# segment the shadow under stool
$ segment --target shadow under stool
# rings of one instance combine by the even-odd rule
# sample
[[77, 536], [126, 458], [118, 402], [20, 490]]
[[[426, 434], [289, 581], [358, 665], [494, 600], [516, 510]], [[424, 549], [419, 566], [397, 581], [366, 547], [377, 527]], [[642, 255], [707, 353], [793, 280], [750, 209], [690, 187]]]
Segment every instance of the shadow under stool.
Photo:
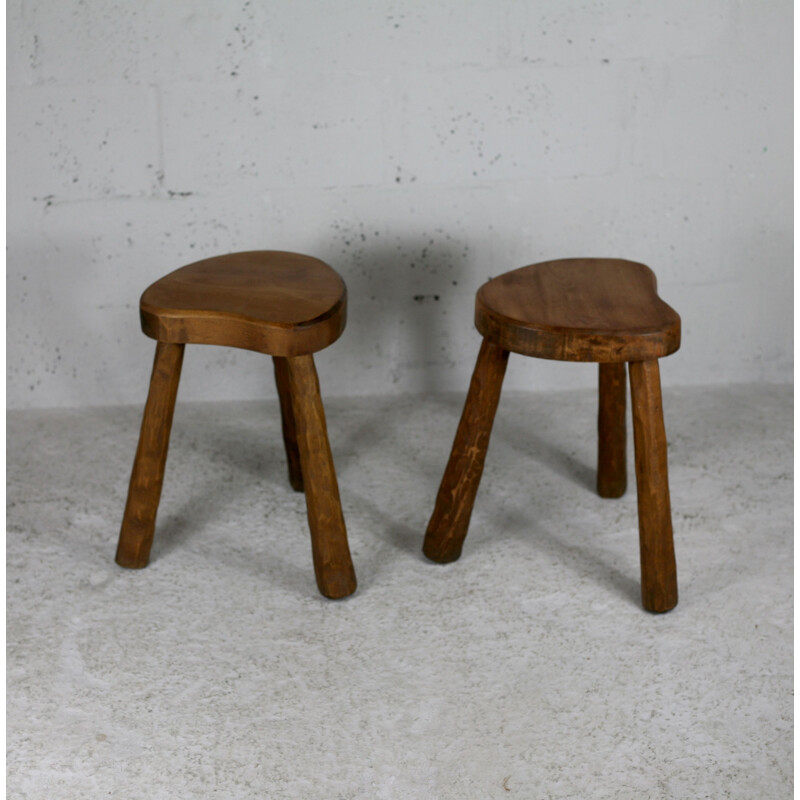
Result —
[[642, 602], [646, 610], [665, 613], [677, 604], [678, 595], [668, 481], [667, 446], [663, 417], [658, 359], [674, 353], [680, 346], [680, 316], [657, 296], [655, 274], [644, 264], [618, 259], [565, 259], [534, 264], [502, 274], [483, 285], [476, 295], [475, 324], [483, 339], [449, 460], [425, 536], [423, 551], [429, 559], [445, 564], [459, 558], [468, 527], [482, 471], [509, 353], [556, 360], [599, 363], [598, 463], [597, 490], [601, 497], [621, 497], [626, 490], [626, 361], [630, 377], [639, 522]]
[[320, 592], [328, 598], [343, 598], [356, 590], [356, 579], [349, 549], [313, 354], [333, 343], [344, 330], [346, 319], [346, 287], [340, 276], [324, 262], [304, 255], [274, 251], [254, 251], [215, 257], [180, 268], [152, 284], [141, 297], [140, 308], [143, 333], [157, 341], [154, 363], [115, 560], [123, 567], [141, 568], [147, 565], [152, 543], [185, 344], [210, 344], [242, 348], [271, 355], [280, 402], [284, 443], [292, 488], [305, 491], [315, 573]]

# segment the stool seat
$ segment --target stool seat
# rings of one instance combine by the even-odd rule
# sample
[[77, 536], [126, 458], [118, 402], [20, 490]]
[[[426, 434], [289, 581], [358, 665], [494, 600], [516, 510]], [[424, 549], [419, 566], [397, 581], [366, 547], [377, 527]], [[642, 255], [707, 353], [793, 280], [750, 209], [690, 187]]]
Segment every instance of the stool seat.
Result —
[[663, 357], [677, 350], [680, 344], [680, 316], [656, 295], [656, 277], [650, 268], [640, 263], [619, 259], [583, 258], [542, 262], [510, 271], [491, 280], [480, 288], [476, 296], [475, 324], [480, 333], [488, 340], [509, 351], [540, 358], [570, 361], [597, 362], [643, 361]]
[[140, 306], [143, 331], [152, 338], [164, 342], [226, 345], [286, 357], [319, 351], [334, 342], [344, 330], [346, 318], [346, 287], [339, 275], [325, 263], [313, 257], [281, 251], [253, 251], [209, 258], [175, 270], [152, 284], [142, 295]]

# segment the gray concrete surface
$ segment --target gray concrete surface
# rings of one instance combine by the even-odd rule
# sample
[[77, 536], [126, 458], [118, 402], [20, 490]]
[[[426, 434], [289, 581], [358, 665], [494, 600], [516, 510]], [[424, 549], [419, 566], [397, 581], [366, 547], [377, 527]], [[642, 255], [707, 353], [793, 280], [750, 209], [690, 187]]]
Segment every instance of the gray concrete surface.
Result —
[[147, 570], [126, 572], [113, 563], [141, 407], [11, 412], [8, 417], [7, 653], [8, 797], [155, 800], [182, 798], [787, 798], [792, 796], [792, 389], [786, 385], [664, 389], [681, 602], [669, 615], [649, 616], [639, 605], [637, 523], [634, 484], [620, 501], [594, 495], [595, 401], [593, 392], [504, 394], [470, 532], [461, 561], [445, 567], [426, 562], [419, 551], [464, 395], [326, 399], [330, 432], [360, 589], [352, 598], [334, 603], [319, 597], [314, 584], [303, 497], [287, 486], [277, 403], [182, 404], [179, 397], [153, 559]]

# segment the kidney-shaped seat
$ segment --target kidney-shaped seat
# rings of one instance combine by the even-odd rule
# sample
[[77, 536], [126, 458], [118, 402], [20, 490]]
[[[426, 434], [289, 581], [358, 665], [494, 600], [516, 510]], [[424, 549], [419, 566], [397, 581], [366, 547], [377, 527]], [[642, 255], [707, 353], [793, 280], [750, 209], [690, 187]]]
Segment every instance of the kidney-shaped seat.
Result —
[[605, 362], [638, 361], [664, 357], [677, 350], [680, 344], [680, 316], [656, 294], [656, 276], [646, 265], [628, 260], [588, 258], [542, 262], [505, 273], [484, 284], [477, 293], [475, 318], [476, 326], [485, 338], [509, 351], [540, 358], [573, 361]]
[[211, 258], [182, 267], [161, 278], [144, 291], [140, 304], [142, 327], [147, 336], [163, 342], [227, 345], [285, 357], [315, 352], [333, 343], [344, 330], [346, 315], [346, 289], [343, 280], [330, 266], [315, 258], [293, 253], [274, 251], [253, 251]]

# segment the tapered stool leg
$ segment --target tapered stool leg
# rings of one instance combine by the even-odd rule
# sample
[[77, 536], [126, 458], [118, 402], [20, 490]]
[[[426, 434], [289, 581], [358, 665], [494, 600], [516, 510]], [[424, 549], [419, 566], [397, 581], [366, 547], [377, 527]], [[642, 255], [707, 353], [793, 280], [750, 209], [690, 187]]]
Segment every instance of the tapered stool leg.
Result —
[[294, 415], [301, 466], [304, 483], [315, 573], [319, 589], [324, 596], [334, 599], [345, 597], [353, 593], [357, 584], [348, 544], [345, 524], [341, 506], [337, 480], [328, 438], [324, 411], [320, 395], [318, 379], [312, 355], [308, 354], [285, 359]]
[[123, 567], [142, 568], [148, 564], [162, 488], [170, 434], [185, 345], [167, 343], [158, 341], [156, 350], [148, 397], [145, 406], [138, 445], [134, 462], [116, 556], [116, 562]]
[[642, 601], [646, 610], [665, 613], [678, 603], [678, 594], [668, 480], [667, 445], [663, 416], [659, 367], [658, 360], [629, 363], [631, 388], [639, 521], [642, 588]]
[[434, 510], [427, 529], [423, 546], [423, 553], [434, 562], [447, 563], [459, 558], [467, 532], [480, 480], [509, 355], [507, 351], [483, 339], [448, 464], [441, 482]]
[[597, 491], [602, 498], [619, 498], [625, 493], [627, 484], [626, 467], [626, 374], [624, 362], [599, 364], [598, 450]]
[[304, 487], [296, 429], [289, 382], [287, 358], [275, 356], [273, 359], [276, 384], [280, 402], [283, 437], [287, 460], [290, 485], [297, 491], [303, 491]]

